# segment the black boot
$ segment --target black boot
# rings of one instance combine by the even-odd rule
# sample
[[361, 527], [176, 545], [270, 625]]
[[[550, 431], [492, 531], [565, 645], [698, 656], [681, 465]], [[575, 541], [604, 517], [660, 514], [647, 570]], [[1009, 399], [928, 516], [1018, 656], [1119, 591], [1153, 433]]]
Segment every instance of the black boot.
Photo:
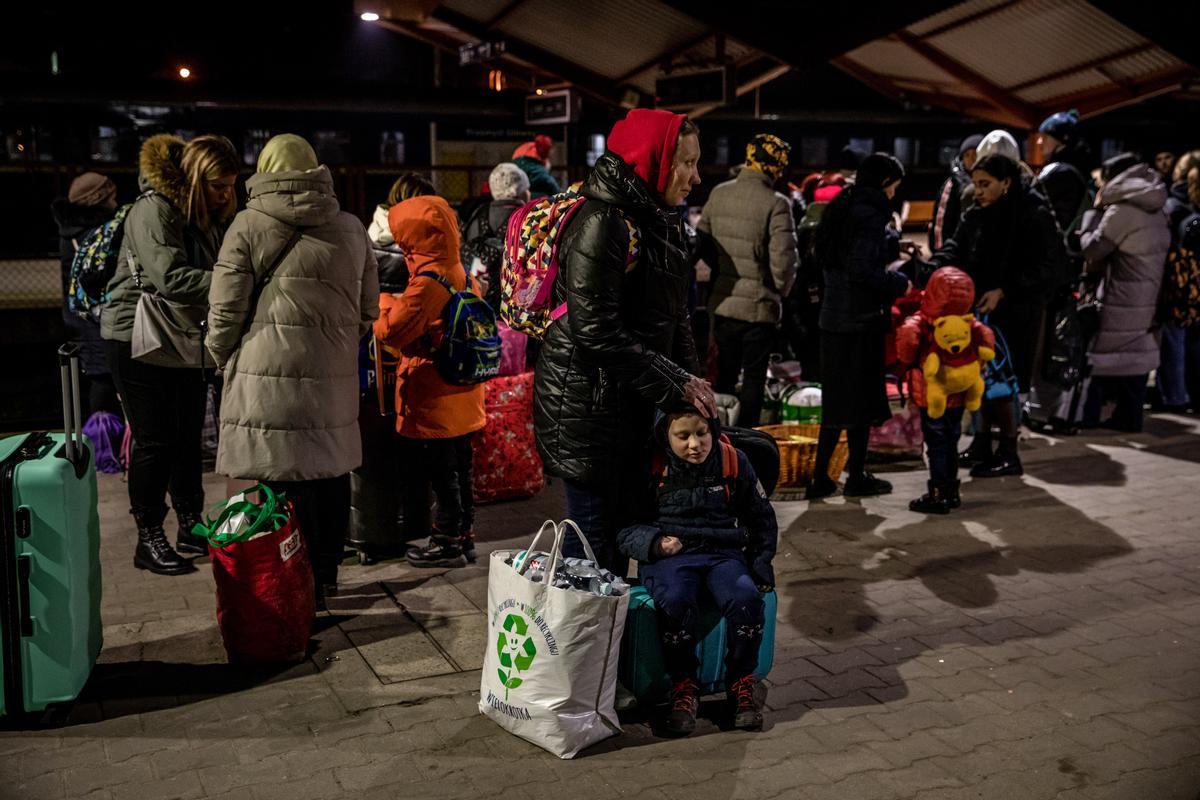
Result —
[[202, 522], [201, 516], [196, 512], [177, 511], [178, 526], [176, 549], [178, 553], [192, 555], [207, 555], [209, 551], [208, 541], [204, 536], [193, 533], [194, 527]]
[[955, 510], [961, 507], [961, 497], [960, 493], [961, 481], [956, 480], [945, 483], [945, 487], [947, 492], [947, 500], [951, 510]]
[[950, 493], [946, 484], [930, 480], [927, 484], [928, 490], [926, 494], [919, 498], [913, 500], [908, 504], [911, 511], [922, 513], [944, 515], [949, 513], [952, 508], [950, 501]]
[[979, 432], [975, 435], [970, 445], [958, 455], [959, 465], [968, 468], [991, 459], [993, 454], [992, 445], [992, 437], [990, 433]]
[[864, 497], [890, 494], [894, 488], [890, 482], [877, 478], [865, 470], [861, 475], [848, 477], [843, 489], [843, 497]]
[[990, 478], [1023, 475], [1023, 467], [1017, 452], [1016, 437], [1003, 439], [993, 458], [977, 465], [969, 471], [971, 476], [977, 478]]
[[467, 559], [462, 548], [458, 537], [450, 537], [434, 533], [429, 537], [429, 542], [425, 547], [410, 547], [406, 553], [406, 559], [411, 565], [419, 567], [461, 567], [467, 565]]
[[832, 496], [837, 493], [838, 487], [837, 483], [826, 475], [822, 474], [813, 478], [806, 490], [805, 499], [810, 500], [820, 499]]
[[135, 568], [148, 570], [156, 574], [167, 575], [178, 575], [194, 571], [195, 568], [191, 561], [179, 555], [171, 546], [166, 536], [161, 522], [150, 522], [144, 519], [138, 519], [138, 542], [135, 550], [134, 563]]

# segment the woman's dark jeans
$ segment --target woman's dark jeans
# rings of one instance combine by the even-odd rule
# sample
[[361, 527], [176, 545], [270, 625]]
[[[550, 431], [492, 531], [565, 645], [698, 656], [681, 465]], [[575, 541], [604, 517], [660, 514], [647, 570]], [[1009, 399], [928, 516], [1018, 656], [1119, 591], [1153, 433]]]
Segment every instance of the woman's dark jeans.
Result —
[[201, 369], [159, 367], [132, 360], [130, 342], [105, 340], [109, 363], [133, 435], [127, 481], [132, 510], [140, 526], [162, 525], [167, 513], [165, 498], [169, 491], [172, 506], [179, 513], [202, 513], [204, 504], [201, 437], [208, 392], [207, 373]]

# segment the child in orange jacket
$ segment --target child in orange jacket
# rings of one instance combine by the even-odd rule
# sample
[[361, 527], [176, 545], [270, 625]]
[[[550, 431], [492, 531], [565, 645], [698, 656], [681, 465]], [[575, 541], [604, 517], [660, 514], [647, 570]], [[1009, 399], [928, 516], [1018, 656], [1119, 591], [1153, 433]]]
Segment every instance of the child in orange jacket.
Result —
[[[429, 544], [407, 550], [407, 561], [416, 566], [462, 566], [474, 559], [472, 474], [472, 435], [485, 426], [484, 385], [458, 386], [446, 382], [439, 373], [431, 354], [444, 333], [442, 314], [451, 294], [438, 281], [418, 273], [433, 272], [448, 281], [457, 291], [467, 287], [469, 278], [460, 260], [460, 237], [456, 215], [443, 197], [419, 196], [392, 206], [387, 217], [395, 242], [404, 252], [410, 279], [403, 294], [380, 294], [380, 316], [374, 324], [374, 333], [381, 341], [400, 350], [396, 386], [396, 423], [401, 445], [405, 539], [412, 540], [428, 534]], [[431, 483], [438, 510], [431, 527], [428, 491]]]

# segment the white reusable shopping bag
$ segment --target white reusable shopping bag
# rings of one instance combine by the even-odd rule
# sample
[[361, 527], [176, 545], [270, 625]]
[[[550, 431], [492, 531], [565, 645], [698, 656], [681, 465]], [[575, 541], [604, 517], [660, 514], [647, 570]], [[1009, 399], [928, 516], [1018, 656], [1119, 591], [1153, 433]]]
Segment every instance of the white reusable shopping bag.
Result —
[[[548, 520], [534, 537], [524, 558], [515, 559], [520, 550], [493, 551], [490, 558], [488, 588], [488, 637], [481, 679], [480, 711], [506, 730], [562, 758], [571, 758], [585, 748], [621, 731], [614, 705], [619, 652], [629, 596], [600, 596], [575, 590], [555, 588], [544, 581], [552, 580], [567, 535], [578, 535], [589, 560], [596, 557], [574, 521], [567, 520], [557, 524]], [[548, 530], [554, 537], [545, 565], [543, 582], [533, 582], [524, 576], [539, 542]], [[504, 562], [514, 558], [515, 567]]]

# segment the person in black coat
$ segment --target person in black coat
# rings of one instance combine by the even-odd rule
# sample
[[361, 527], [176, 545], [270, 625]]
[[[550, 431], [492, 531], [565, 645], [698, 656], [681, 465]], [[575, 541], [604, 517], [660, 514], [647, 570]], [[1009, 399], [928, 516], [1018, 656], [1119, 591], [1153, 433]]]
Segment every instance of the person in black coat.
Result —
[[81, 368], [85, 379], [85, 417], [97, 411], [122, 414], [97, 319], [83, 317], [69, 309], [70, 274], [77, 248], [88, 233], [113, 218], [117, 208], [116, 188], [111, 179], [90, 171], [75, 178], [70, 185], [67, 197], [56, 199], [50, 206], [59, 231], [63, 301], [62, 312], [70, 340], [79, 344]]
[[975, 163], [977, 154], [976, 150], [983, 139], [982, 135], [975, 134], [967, 137], [961, 142], [958, 154], [951, 164], [951, 173], [939, 190], [934, 209], [933, 218], [930, 223], [929, 246], [931, 250], [936, 250], [953, 237], [964, 211], [963, 196], [971, 186], [971, 170]]
[[842, 431], [846, 430], [850, 452], [844, 496], [869, 496], [890, 493], [892, 485], [867, 473], [865, 467], [870, 426], [884, 423], [891, 415], [885, 388], [885, 338], [890, 326], [892, 303], [911, 287], [908, 278], [887, 268], [899, 251], [888, 229], [892, 216], [891, 201], [905, 174], [902, 164], [890, 155], [877, 153], [862, 160], [854, 184], [840, 193], [827, 207], [817, 230], [816, 253], [822, 264], [825, 287], [820, 316], [822, 393], [822, 423], [814, 476], [806, 494], [810, 500], [830, 496], [837, 490], [837, 483], [828, 476], [828, 466]]
[[[700, 149], [696, 129], [684, 117], [663, 111], [636, 109], [615, 126], [609, 138], [610, 151], [601, 156], [581, 191], [586, 199], [562, 235], [558, 248], [560, 269], [552, 293], [552, 308], [566, 304], [566, 313], [549, 326], [535, 370], [534, 415], [536, 442], [547, 472], [565, 480], [568, 516], [578, 523], [600, 559], [622, 574], [628, 566], [615, 556], [615, 535], [633, 519], [629, 496], [638, 496], [649, 469], [649, 448], [655, 411], [684, 401], [694, 403], [710, 417], [717, 414], [712, 388], [700, 378], [688, 311], [691, 269], [683, 250], [679, 216], [672, 211], [699, 181], [696, 165]], [[580, 545], [568, 539], [567, 556], [582, 555]], [[630, 223], [636, 232], [636, 247], [631, 247]]]
[[777, 548], [778, 530], [775, 512], [746, 454], [720, 438], [719, 421], [705, 418], [692, 406], [683, 405], [660, 417], [655, 433], [659, 452], [653, 472], [653, 513], [647, 520], [624, 529], [617, 539], [622, 553], [639, 561], [639, 578], [654, 599], [667, 670], [673, 684], [671, 709], [665, 722], [669, 730], [683, 734], [693, 731], [699, 700], [696, 648], [699, 631], [701, 593], [711, 597], [726, 619], [729, 634], [726, 677], [733, 705], [735, 727], [753, 729], [762, 725], [761, 702], [764, 693], [754, 676], [764, 627], [764, 603], [760, 593], [774, 588], [775, 578], [772, 563]]
[[[1019, 165], [1003, 155], [990, 155], [979, 161], [972, 171], [976, 203], [966, 212], [954, 237], [920, 266], [918, 283], [939, 266], [954, 266], [968, 273], [976, 285], [977, 311], [1005, 341], [1011, 366], [1022, 392], [1028, 393], [1035, 365], [1038, 333], [1057, 275], [1063, 274], [1067, 255], [1050, 210], [1041, 194], [1022, 183]], [[973, 464], [972, 477], [994, 477], [1023, 474], [1017, 450], [1017, 427], [1013, 396], [984, 401], [982, 430], [973, 441], [963, 460]], [[993, 454], [991, 428], [999, 429], [1000, 444]]]

